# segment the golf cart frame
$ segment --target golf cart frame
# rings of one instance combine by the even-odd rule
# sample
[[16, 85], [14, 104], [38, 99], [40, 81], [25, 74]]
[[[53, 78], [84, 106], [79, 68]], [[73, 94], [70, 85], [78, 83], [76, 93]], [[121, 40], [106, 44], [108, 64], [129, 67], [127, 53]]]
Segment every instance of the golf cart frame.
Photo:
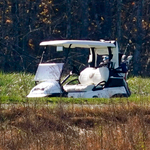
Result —
[[[40, 43], [40, 46], [53, 46], [57, 47], [58, 52], [64, 49], [62, 47], [70, 49], [67, 51], [70, 52], [72, 48], [81, 48], [81, 50], [85, 49], [90, 51], [88, 62], [89, 66], [79, 73], [78, 79], [79, 83], [77, 84], [71, 84], [73, 80], [66, 83], [66, 82], [71, 75], [76, 72], [72, 71], [62, 82], [60, 81], [65, 63], [40, 63], [37, 70], [34, 80], [39, 83], [32, 89], [27, 97], [43, 97], [50, 96], [52, 97], [61, 96], [77, 98], [91, 98], [95, 97], [100, 98], [106, 98], [122, 96], [128, 97], [132, 94], [129, 89], [125, 78], [128, 71], [124, 71], [121, 67], [121, 55], [119, 54], [118, 43], [115, 41], [100, 41], [80, 40], [58, 40], [54, 41], [45, 41]], [[97, 64], [98, 55], [102, 56], [107, 55], [109, 59], [109, 68], [106, 64], [101, 66]], [[123, 63], [127, 66], [129, 62], [129, 58]], [[66, 57], [65, 62], [66, 62], [68, 57]]]

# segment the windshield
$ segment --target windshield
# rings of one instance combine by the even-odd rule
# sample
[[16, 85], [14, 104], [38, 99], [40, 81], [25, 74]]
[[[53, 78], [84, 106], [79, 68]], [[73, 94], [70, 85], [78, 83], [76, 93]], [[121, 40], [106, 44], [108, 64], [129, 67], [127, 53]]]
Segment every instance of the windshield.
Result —
[[36, 74], [34, 80], [36, 81], [40, 81], [55, 80], [59, 80], [60, 78], [60, 77], [64, 63], [41, 63], [41, 65], [40, 63], [36, 72]]

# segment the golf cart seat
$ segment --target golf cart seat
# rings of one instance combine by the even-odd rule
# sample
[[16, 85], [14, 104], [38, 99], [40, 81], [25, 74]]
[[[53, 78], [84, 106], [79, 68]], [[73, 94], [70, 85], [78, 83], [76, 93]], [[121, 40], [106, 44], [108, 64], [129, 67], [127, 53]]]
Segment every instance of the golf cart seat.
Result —
[[97, 68], [87, 67], [89, 68], [85, 68], [80, 74], [79, 78], [79, 82], [80, 84], [73, 85], [69, 85], [67, 84], [63, 86], [63, 87], [66, 92], [79, 91], [87, 91], [91, 90], [96, 86], [101, 83], [107, 82], [109, 77], [109, 69], [106, 67], [102, 67], [95, 69]]
[[79, 84], [75, 85], [64, 85], [63, 87], [66, 92], [80, 91], [88, 91], [93, 89], [94, 87], [94, 85], [86, 85]]
[[94, 84], [95, 86], [102, 82], [107, 82], [109, 77], [109, 71], [108, 67], [103, 67], [95, 68], [89, 67], [87, 68], [86, 68], [80, 73], [79, 80], [82, 85], [89, 85]]

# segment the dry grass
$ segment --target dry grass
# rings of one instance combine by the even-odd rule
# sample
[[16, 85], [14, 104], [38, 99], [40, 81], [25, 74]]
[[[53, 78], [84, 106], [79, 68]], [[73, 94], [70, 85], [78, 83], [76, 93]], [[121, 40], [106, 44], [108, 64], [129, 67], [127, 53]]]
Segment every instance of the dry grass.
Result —
[[0, 150], [67, 150], [135, 150], [146, 150], [150, 149], [150, 106], [142, 104], [138, 105], [133, 103], [121, 103], [119, 104], [113, 104], [101, 106], [81, 105], [69, 104], [67, 105], [59, 104], [53, 107], [48, 105], [39, 106], [35, 105], [13, 105], [6, 107], [0, 107]]

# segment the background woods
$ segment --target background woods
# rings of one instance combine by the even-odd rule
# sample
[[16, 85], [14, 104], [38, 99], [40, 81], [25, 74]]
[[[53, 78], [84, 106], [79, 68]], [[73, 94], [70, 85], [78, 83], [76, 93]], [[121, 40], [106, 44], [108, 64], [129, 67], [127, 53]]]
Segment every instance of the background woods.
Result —
[[[121, 51], [134, 56], [132, 64], [132, 68], [131, 72], [135, 75], [150, 75], [149, 69], [150, 65], [149, 53], [150, 41], [150, 0], [139, 0], [135, 1], [131, 0], [98, 0], [100, 1], [92, 0], [35, 0], [1, 0], [0, 3], [0, 69], [4, 71], [27, 71], [34, 72], [40, 60], [43, 49], [39, 47], [39, 43], [44, 40], [67, 39], [83, 39], [98, 40], [102, 39], [109, 40], [118, 40]], [[50, 49], [45, 51], [45, 56], [49, 59], [56, 58], [56, 53]], [[64, 54], [60, 53], [57, 57], [61, 58]]]

